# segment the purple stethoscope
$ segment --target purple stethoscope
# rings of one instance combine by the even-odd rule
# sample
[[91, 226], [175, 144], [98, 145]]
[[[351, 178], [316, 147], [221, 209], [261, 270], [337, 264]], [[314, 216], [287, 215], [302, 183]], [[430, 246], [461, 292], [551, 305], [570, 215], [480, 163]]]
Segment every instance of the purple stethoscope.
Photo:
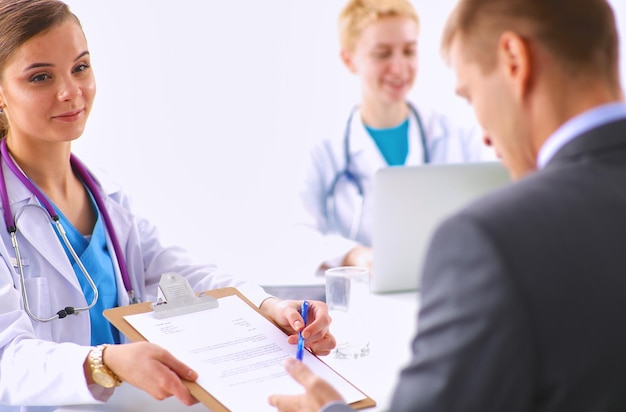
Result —
[[[89, 305], [84, 307], [75, 307], [69, 306], [60, 310], [53, 316], [46, 318], [38, 317], [31, 312], [27, 296], [22, 261], [17, 240], [17, 223], [11, 212], [6, 183], [2, 167], [0, 163], [0, 197], [4, 205], [3, 212], [6, 225], [11, 238], [12, 245], [15, 251], [18, 269], [21, 280], [21, 289], [24, 302], [24, 308], [31, 319], [41, 322], [46, 322], [64, 318], [68, 315], [91, 309], [96, 303], [98, 299], [98, 291], [96, 285], [72, 246], [60, 222], [59, 216], [52, 205], [45, 196], [34, 184], [18, 167], [10, 155], [5, 138], [0, 141], [0, 150], [2, 158], [15, 175], [36, 197], [46, 210], [51, 220], [67, 248], [87, 280], [94, 293], [93, 299]], [[84, 165], [71, 153], [70, 162], [73, 170], [90, 191], [104, 220], [105, 226], [113, 246], [125, 288], [128, 294], [131, 303], [138, 303], [139, 299], [135, 295], [131, 284], [127, 266], [123, 257], [120, 244], [113, 227], [112, 221], [105, 206], [100, 187]]]

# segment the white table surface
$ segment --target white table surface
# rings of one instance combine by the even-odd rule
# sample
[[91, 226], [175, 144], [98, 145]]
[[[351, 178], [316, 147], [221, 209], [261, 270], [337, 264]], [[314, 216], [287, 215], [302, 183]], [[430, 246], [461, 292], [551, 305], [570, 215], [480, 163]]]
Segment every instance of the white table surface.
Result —
[[[371, 351], [368, 356], [357, 359], [337, 359], [331, 355], [320, 358], [326, 363], [378, 403], [376, 407], [367, 409], [368, 412], [388, 410], [389, 405], [400, 369], [410, 360], [410, 343], [415, 331], [418, 305], [418, 296], [416, 292], [370, 295], [369, 316], [371, 320], [372, 332], [370, 343]], [[95, 405], [67, 406], [59, 408], [57, 412], [143, 412], [208, 411], [202, 403], [187, 408], [174, 398], [158, 401], [141, 391], [127, 384], [122, 384], [107, 403]]]

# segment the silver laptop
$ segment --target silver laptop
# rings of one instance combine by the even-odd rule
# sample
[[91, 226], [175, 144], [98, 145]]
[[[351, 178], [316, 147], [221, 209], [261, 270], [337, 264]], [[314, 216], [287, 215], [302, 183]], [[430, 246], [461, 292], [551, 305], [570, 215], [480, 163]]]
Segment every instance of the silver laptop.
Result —
[[374, 177], [374, 220], [372, 237], [373, 247], [373, 273], [370, 286], [372, 292], [379, 293], [415, 290], [419, 288], [424, 256], [434, 230], [444, 218], [484, 194], [510, 182], [509, 173], [500, 162], [481, 162], [477, 163], [449, 164], [384, 168], [379, 170]]

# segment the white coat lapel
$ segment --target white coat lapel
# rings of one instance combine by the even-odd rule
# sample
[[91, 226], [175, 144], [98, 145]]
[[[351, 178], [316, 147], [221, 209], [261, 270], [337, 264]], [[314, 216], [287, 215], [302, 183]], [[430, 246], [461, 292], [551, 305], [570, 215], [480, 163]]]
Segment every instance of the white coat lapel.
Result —
[[353, 173], [357, 174], [367, 179], [371, 178], [378, 169], [387, 166], [385, 161], [376, 144], [367, 131], [361, 119], [360, 110], [356, 110], [351, 122], [349, 141], [351, 165]]
[[[408, 166], [424, 164], [424, 151], [420, 129], [418, 124], [418, 120], [411, 110], [409, 112], [409, 120], [408, 143], [408, 155], [405, 164]], [[431, 145], [429, 134], [426, 130], [426, 125], [423, 124], [426, 135], [424, 137], [428, 148], [430, 149]]]
[[[56, 270], [75, 287], [80, 290], [80, 285], [68, 258], [52, 225], [49, 215], [36, 198], [19, 180], [3, 162], [3, 168], [12, 214], [16, 220], [18, 241], [26, 241]], [[25, 251], [22, 245], [21, 253]]]
[[[127, 249], [127, 242], [130, 237], [130, 231], [133, 226], [128, 212], [110, 199], [107, 194], [104, 194], [104, 201], [114, 226], [115, 234], [119, 242], [123, 254]], [[112, 242], [110, 233], [107, 228], [106, 239], [107, 237], [107, 246], [111, 257], [114, 263], [114, 267], [118, 294], [118, 305], [129, 305], [129, 298], [124, 283], [118, 263], [117, 256]], [[138, 285], [130, 284], [136, 295], [140, 293]], [[129, 275], [132, 284], [134, 278]]]
[[[431, 110], [424, 110], [416, 108], [421, 120], [425, 136], [426, 145], [429, 152], [429, 158], [431, 163], [442, 163], [442, 158], [441, 153], [444, 153], [445, 160], [450, 161], [454, 160], [456, 156], [449, 157], [445, 155], [445, 149], [446, 141], [452, 132], [449, 127], [437, 113]], [[424, 164], [423, 147], [422, 140], [416, 116], [411, 115], [409, 125], [409, 154], [406, 164], [407, 166]]]

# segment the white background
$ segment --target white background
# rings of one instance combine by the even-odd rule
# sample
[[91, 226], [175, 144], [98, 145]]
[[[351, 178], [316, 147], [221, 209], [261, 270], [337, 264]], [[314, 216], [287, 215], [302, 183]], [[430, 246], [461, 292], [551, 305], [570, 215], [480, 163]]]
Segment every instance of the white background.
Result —
[[[207, 1], [197, 0], [67, 0], [73, 10], [81, 20], [88, 39], [99, 92], [85, 135], [74, 145], [74, 150], [92, 169], [103, 168], [132, 195], [137, 212], [160, 226], [164, 240], [184, 246], [199, 260], [217, 263], [238, 276], [262, 283], [285, 262], [276, 256], [290, 247], [277, 242], [289, 221], [290, 208], [302, 175], [301, 167], [309, 146], [323, 137], [342, 133], [346, 117], [359, 96], [357, 80], [339, 63], [336, 21], [343, 0], [249, 0]], [[438, 50], [442, 25], [453, 4], [453, 0], [413, 0], [422, 21], [420, 40], [420, 74], [410, 99], [449, 112], [463, 122], [473, 122], [470, 108], [453, 94], [453, 75], [441, 61]], [[612, 0], [621, 27], [626, 26], [626, 6], [622, 0]], [[622, 44], [622, 74], [626, 50]], [[294, 279], [309, 275], [293, 272]]]

